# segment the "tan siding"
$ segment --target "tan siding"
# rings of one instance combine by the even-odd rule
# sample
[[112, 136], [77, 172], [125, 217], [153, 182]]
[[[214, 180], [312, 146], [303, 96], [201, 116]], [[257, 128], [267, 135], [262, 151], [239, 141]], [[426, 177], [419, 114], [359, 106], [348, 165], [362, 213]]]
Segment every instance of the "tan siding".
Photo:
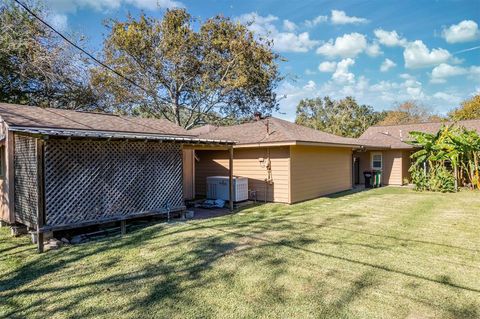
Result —
[[383, 178], [382, 178], [384, 185], [402, 185], [402, 181], [403, 177], [402, 174], [402, 157], [403, 155], [401, 150], [390, 150], [383, 152]]
[[183, 152], [183, 189], [184, 199], [193, 199], [195, 194], [194, 187], [194, 150], [190, 149], [184, 149]]
[[310, 146], [291, 146], [291, 198], [292, 202], [296, 202], [314, 198], [324, 195], [346, 190], [352, 188], [352, 150], [344, 148], [333, 148]]
[[[249, 189], [257, 191], [257, 200], [265, 200], [265, 186], [267, 186], [267, 201], [283, 202], [287, 203], [290, 201], [289, 196], [289, 180], [290, 176], [289, 169], [290, 164], [288, 147], [272, 147], [268, 148], [235, 149], [234, 152], [233, 174], [237, 176], [243, 176], [248, 178]], [[195, 187], [197, 195], [206, 195], [206, 179], [208, 176], [223, 175], [228, 175], [228, 151], [205, 151], [197, 150], [196, 154], [199, 160], [196, 164], [196, 178]], [[265, 180], [267, 173], [266, 169], [260, 165], [259, 158], [266, 158], [270, 155], [273, 183], [272, 185], [266, 185]]]

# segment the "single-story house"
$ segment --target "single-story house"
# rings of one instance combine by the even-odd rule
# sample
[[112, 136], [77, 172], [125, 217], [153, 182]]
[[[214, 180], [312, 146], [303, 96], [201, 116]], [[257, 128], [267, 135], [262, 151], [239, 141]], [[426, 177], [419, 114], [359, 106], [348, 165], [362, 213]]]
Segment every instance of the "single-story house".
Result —
[[[233, 207], [233, 175], [248, 177], [249, 198], [261, 201], [294, 203], [350, 189], [357, 183], [363, 183], [363, 171], [382, 169], [384, 185], [401, 185], [409, 176], [410, 156], [414, 149], [408, 142], [410, 131], [436, 132], [443, 123], [427, 123], [410, 125], [372, 126], [358, 139], [341, 137], [305, 127], [273, 117], [263, 118], [257, 116], [254, 121], [232, 126], [218, 126], [208, 125], [188, 131], [165, 120], [136, 118], [108, 114], [44, 108], [0, 103], [0, 220], [25, 225], [37, 231], [39, 250], [42, 250], [42, 233], [115, 221], [123, 223], [127, 219], [156, 214], [164, 214], [185, 210], [185, 199], [206, 195], [206, 179], [210, 176], [228, 176], [230, 207]], [[458, 123], [469, 129], [480, 131], [480, 119]]]
[[[364, 183], [364, 178], [362, 172], [367, 170], [378, 169], [382, 170], [383, 185], [402, 185], [410, 181], [410, 175], [408, 171], [411, 163], [410, 156], [415, 151], [414, 147], [406, 142], [410, 140], [409, 132], [414, 131], [419, 131], [429, 133], [436, 133], [444, 125], [448, 125], [453, 124], [450, 122], [432, 122], [428, 123], [410, 124], [400, 125], [378, 126], [369, 127], [357, 141], [365, 147], [354, 151], [354, 181], [357, 183]], [[462, 126], [470, 130], [475, 130], [480, 133], [480, 120], [466, 120], [462, 121], [458, 121], [458, 125]]]
[[[347, 190], [352, 188], [352, 162], [353, 150], [361, 147], [357, 139], [341, 137], [302, 126], [274, 117], [258, 118], [254, 121], [232, 126], [216, 126], [208, 125], [189, 131], [201, 138], [210, 139], [218, 138], [235, 141], [233, 159], [233, 175], [247, 177], [251, 198], [263, 201], [287, 203], [296, 203], [324, 195]], [[194, 167], [191, 177], [194, 188], [193, 193], [199, 196], [206, 196], [206, 180], [207, 176], [225, 175], [228, 168], [228, 153], [224, 151], [196, 149], [192, 155]]]
[[180, 211], [185, 209], [183, 191], [183, 147], [195, 145], [207, 145], [224, 149], [231, 148], [233, 143], [225, 140], [201, 139], [166, 120], [134, 118], [109, 114], [45, 108], [0, 103], [0, 219], [11, 224], [19, 223], [36, 230], [39, 237], [39, 250], [42, 250], [42, 237], [44, 232], [80, 227], [114, 221], [121, 221], [142, 216]]

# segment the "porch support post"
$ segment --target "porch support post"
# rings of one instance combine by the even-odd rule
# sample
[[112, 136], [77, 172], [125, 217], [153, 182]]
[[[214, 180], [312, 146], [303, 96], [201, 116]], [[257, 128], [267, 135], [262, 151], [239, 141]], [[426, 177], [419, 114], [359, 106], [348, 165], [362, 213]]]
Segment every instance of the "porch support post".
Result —
[[233, 194], [234, 190], [233, 181], [233, 146], [232, 144], [229, 148], [229, 207], [230, 211], [233, 211]]
[[43, 241], [44, 237], [41, 229], [44, 225], [45, 219], [45, 205], [44, 198], [45, 194], [44, 185], [44, 141], [38, 137], [36, 140], [36, 149], [37, 171], [37, 249], [39, 253], [43, 253], [44, 249], [44, 245]]
[[120, 223], [121, 234], [122, 236], [126, 235], [126, 222], [125, 220], [121, 220]]

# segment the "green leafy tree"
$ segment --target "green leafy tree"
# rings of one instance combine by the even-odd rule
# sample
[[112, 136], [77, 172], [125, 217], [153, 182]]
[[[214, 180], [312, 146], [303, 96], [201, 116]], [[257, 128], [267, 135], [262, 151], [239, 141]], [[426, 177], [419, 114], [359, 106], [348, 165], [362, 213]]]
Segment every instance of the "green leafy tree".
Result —
[[307, 99], [301, 100], [297, 106], [295, 123], [341, 136], [350, 137], [358, 137], [370, 126], [375, 124], [385, 116], [382, 112], [375, 112], [371, 106], [358, 104], [353, 97], [349, 97], [336, 101], [328, 97], [323, 98]]
[[422, 190], [445, 191], [451, 191], [456, 190], [459, 184], [466, 185], [470, 185], [470, 187], [480, 189], [479, 165], [480, 153], [480, 137], [476, 131], [471, 131], [453, 124], [448, 126], [443, 126], [438, 132], [434, 134], [422, 132], [410, 132], [410, 136], [414, 139], [409, 143], [420, 149], [411, 155], [413, 162], [410, 170], [413, 181], [417, 189]]
[[454, 110], [449, 113], [449, 117], [453, 120], [461, 120], [480, 119], [480, 93], [469, 99], [462, 102], [460, 107]]
[[382, 125], [389, 125], [410, 124], [414, 124], [428, 122], [439, 122], [444, 119], [440, 116], [432, 113], [428, 111], [425, 107], [420, 105], [414, 101], [407, 101], [398, 105], [392, 110], [386, 112], [385, 117], [377, 124]]
[[95, 68], [92, 72], [92, 81], [104, 95], [109, 103], [125, 113], [134, 113], [152, 117], [165, 118], [186, 128], [192, 127], [219, 118], [235, 119], [250, 115], [257, 111], [268, 113], [278, 108], [275, 89], [280, 79], [277, 63], [278, 56], [272, 51], [272, 43], [257, 37], [243, 25], [220, 16], [209, 19], [199, 25], [184, 9], [167, 10], [162, 20], [147, 17], [143, 15], [138, 18], [129, 17], [125, 22], [110, 21], [111, 32], [104, 42], [104, 62], [131, 80], [134, 84], [102, 68]]
[[[88, 80], [87, 66], [81, 56], [59, 38], [49, 29], [23, 9], [9, 1], [0, 4], [0, 101], [4, 102], [73, 109], [99, 109], [97, 98]], [[29, 5], [38, 16], [46, 17], [46, 11], [34, 2], [28, 2]]]

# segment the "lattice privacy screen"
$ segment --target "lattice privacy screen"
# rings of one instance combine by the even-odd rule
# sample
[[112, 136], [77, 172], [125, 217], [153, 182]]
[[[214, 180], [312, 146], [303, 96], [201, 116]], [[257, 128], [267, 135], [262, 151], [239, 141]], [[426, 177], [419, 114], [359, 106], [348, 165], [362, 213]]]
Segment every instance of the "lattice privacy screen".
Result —
[[183, 206], [182, 169], [182, 154], [180, 145], [171, 143], [108, 141], [73, 141], [52, 139], [45, 142], [45, 180], [46, 226], [70, 225], [94, 221], [100, 221], [121, 216], [132, 217], [139, 213], [161, 211], [167, 208], [173, 209]]
[[37, 200], [38, 196], [37, 183], [37, 169], [36, 146], [36, 140], [35, 138], [18, 135], [15, 134], [14, 171], [14, 208], [16, 221], [31, 226], [35, 226], [37, 221]]

